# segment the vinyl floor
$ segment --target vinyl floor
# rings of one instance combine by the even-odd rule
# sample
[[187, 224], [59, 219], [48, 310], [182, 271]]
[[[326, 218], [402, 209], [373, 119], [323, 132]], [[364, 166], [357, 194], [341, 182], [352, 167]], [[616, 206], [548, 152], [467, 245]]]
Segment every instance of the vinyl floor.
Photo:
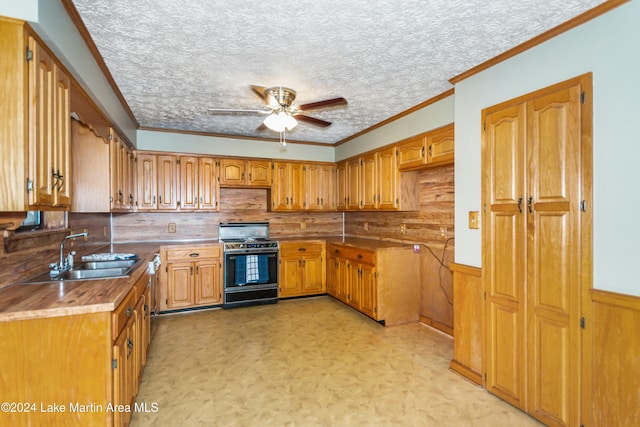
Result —
[[224, 310], [220, 309], [161, 316], [152, 343], [137, 402], [146, 404], [148, 412], [134, 412], [131, 426], [477, 426], [540, 426], [534, 419], [447, 369], [453, 353], [453, 343], [450, 337], [420, 323], [384, 327], [331, 297], [322, 297], [281, 301], [277, 304]]

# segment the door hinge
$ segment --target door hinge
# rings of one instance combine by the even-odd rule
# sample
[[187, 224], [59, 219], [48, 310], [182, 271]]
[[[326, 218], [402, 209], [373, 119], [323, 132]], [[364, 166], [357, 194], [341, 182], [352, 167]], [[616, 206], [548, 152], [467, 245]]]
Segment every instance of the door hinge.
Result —
[[486, 122], [484, 122], [483, 125], [483, 130], [486, 130]]
[[581, 317], [580, 321], [580, 325], [581, 329], [586, 329], [586, 321], [584, 317]]
[[395, 152], [396, 157], [400, 156], [399, 155], [399, 151], [400, 150], [396, 149]]
[[484, 300], [486, 301], [486, 290], [483, 295]]
[[112, 369], [116, 369], [117, 367], [117, 359], [112, 359]]
[[485, 371], [484, 376], [484, 381], [486, 384], [487, 379], [487, 375]]
[[168, 266], [165, 266], [165, 272], [169, 273], [168, 272]]
[[176, 161], [177, 165], [180, 165], [180, 161], [178, 158]]
[[582, 200], [580, 204], [580, 208], [582, 212], [586, 212], [587, 210], [587, 204], [586, 200]]
[[26, 61], [30, 61], [33, 60], [33, 52], [28, 46], [26, 49]]
[[33, 181], [28, 178], [27, 177], [26, 186], [26, 191], [29, 192], [33, 191]]
[[586, 92], [582, 91], [584, 92], [581, 92], [580, 96], [580, 100], [581, 104], [585, 104], [586, 102]]
[[373, 276], [375, 277], [373, 278], [377, 278], [377, 272], [374, 272]]

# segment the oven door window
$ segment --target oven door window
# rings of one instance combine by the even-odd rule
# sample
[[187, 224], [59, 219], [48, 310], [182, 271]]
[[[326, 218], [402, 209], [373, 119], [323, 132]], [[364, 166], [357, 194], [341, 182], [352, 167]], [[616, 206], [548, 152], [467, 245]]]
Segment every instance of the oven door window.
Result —
[[227, 255], [225, 269], [226, 278], [225, 285], [227, 287], [250, 285], [273, 284], [277, 283], [277, 253], [271, 253], [269, 254], [233, 254]]

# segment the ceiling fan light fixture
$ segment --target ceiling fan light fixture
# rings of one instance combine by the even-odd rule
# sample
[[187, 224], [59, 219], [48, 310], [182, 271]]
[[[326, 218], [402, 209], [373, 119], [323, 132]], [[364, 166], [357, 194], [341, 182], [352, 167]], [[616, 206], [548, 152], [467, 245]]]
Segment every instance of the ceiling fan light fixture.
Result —
[[274, 131], [280, 133], [284, 131], [285, 129], [290, 131], [297, 126], [298, 122], [293, 116], [284, 111], [275, 112], [268, 115], [263, 122], [265, 126]]

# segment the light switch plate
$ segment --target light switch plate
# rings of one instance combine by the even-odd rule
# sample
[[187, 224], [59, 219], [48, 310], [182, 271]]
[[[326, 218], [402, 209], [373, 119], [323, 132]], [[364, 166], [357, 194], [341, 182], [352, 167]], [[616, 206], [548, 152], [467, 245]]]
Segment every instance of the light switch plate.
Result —
[[469, 229], [478, 229], [479, 227], [479, 212], [477, 211], [469, 211]]

